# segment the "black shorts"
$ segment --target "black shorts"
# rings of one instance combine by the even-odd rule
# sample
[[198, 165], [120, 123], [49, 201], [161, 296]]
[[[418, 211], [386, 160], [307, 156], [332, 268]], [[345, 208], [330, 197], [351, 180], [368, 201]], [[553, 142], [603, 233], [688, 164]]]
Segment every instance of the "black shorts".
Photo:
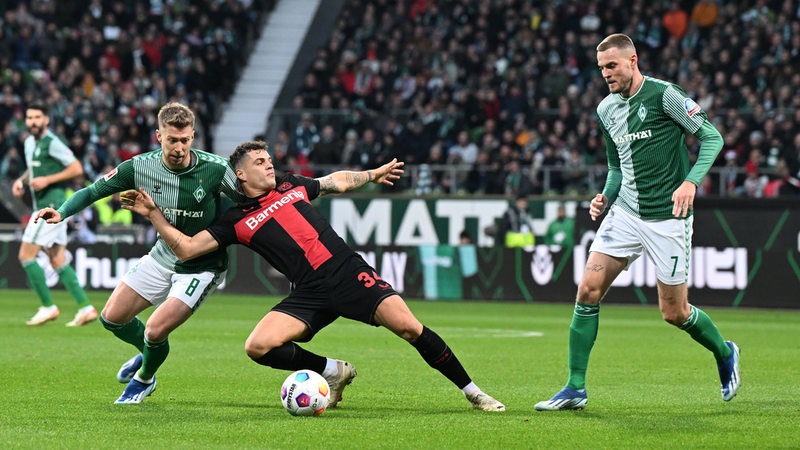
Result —
[[361, 256], [354, 252], [353, 256], [344, 261], [340, 266], [332, 269], [324, 279], [311, 283], [296, 286], [288, 296], [271, 309], [288, 314], [304, 322], [311, 331], [298, 342], [307, 342], [318, 332], [338, 318], [343, 317], [375, 326], [374, 315], [377, 308], [384, 299], [397, 293], [390, 284], [381, 279], [373, 268], [365, 262]]

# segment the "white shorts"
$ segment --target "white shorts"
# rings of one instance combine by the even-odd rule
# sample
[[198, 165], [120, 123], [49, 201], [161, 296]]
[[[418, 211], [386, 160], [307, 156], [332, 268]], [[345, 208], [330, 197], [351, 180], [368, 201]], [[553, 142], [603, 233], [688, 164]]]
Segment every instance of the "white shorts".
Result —
[[31, 214], [30, 218], [22, 236], [22, 242], [35, 244], [44, 248], [49, 248], [55, 245], [67, 245], [67, 232], [68, 228], [66, 220], [56, 223], [48, 223], [43, 219], [39, 220], [38, 223], [34, 223], [35, 214]]
[[658, 280], [668, 285], [677, 285], [688, 281], [691, 244], [693, 229], [693, 216], [683, 219], [671, 219], [648, 221], [636, 217], [621, 208], [612, 207], [608, 214], [603, 220], [590, 247], [590, 252], [598, 252], [614, 257], [627, 258], [626, 270], [644, 251], [656, 267], [656, 275]]
[[220, 282], [225, 279], [226, 271], [218, 274], [211, 272], [204, 272], [192, 274], [179, 274], [160, 265], [149, 254], [144, 256], [131, 267], [121, 280], [123, 282], [156, 307], [163, 303], [167, 298], [174, 297], [179, 299], [194, 311], [198, 308], [206, 298], [214, 292]]

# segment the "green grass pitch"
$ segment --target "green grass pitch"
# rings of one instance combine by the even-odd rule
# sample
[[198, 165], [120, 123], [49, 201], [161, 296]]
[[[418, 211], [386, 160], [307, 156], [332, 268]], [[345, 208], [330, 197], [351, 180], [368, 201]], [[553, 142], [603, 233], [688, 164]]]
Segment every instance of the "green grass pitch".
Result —
[[[224, 449], [388, 448], [392, 449], [557, 448], [797, 448], [800, 404], [795, 396], [800, 390], [800, 311], [706, 309], [727, 338], [735, 340], [742, 349], [742, 387], [733, 402], [721, 401], [717, 371], [711, 354], [684, 333], [662, 322], [656, 306], [602, 306], [601, 324], [588, 375], [589, 404], [587, 410], [555, 413], [533, 411], [533, 403], [550, 397], [566, 380], [567, 336], [572, 307], [568, 304], [542, 304], [409, 301], [413, 312], [447, 341], [478, 385], [507, 405], [506, 413], [473, 411], [461, 393], [437, 372], [428, 367], [413, 348], [384, 329], [340, 319], [305, 347], [323, 355], [350, 360], [360, 371], [338, 407], [316, 418], [291, 417], [279, 403], [279, 387], [288, 373], [259, 366], [244, 355], [243, 343], [252, 328], [278, 298], [216, 294], [191, 319], [171, 336], [171, 355], [158, 373], [158, 389], [141, 405], [113, 405], [123, 386], [114, 379], [119, 365], [134, 354], [134, 349], [118, 341], [98, 323], [77, 329], [63, 327], [75, 312], [75, 305], [62, 290], [53, 294], [63, 313], [58, 320], [37, 328], [24, 325], [38, 304], [30, 291], [0, 290], [0, 382], [0, 440], [4, 448], [67, 449]], [[91, 292], [91, 299], [98, 308], [105, 303], [106, 292]]]

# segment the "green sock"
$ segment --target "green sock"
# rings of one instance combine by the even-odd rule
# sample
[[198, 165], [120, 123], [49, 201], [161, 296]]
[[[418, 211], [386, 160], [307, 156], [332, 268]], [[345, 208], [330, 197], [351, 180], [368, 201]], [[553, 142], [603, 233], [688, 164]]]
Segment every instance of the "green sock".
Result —
[[119, 339], [132, 345], [137, 348], [139, 352], [143, 352], [145, 346], [144, 341], [144, 337], [145, 325], [136, 317], [126, 324], [118, 324], [107, 321], [101, 313], [99, 318], [104, 327], [113, 333]]
[[85, 307], [90, 305], [88, 298], [85, 292], [78, 282], [77, 277], [73, 269], [69, 264], [66, 264], [55, 271], [58, 273], [60, 281], [75, 300], [79, 308]]
[[150, 342], [145, 338], [144, 345], [142, 366], [138, 373], [139, 377], [146, 380], [151, 379], [166, 359], [169, 353], [169, 343], [167, 338], [160, 342]]
[[572, 321], [570, 326], [569, 341], [569, 355], [568, 359], [569, 369], [569, 377], [567, 382], [567, 386], [574, 389], [581, 389], [585, 388], [585, 380], [590, 354], [598, 332], [599, 320], [599, 304], [593, 305], [576, 302]]
[[688, 333], [693, 339], [712, 352], [717, 361], [723, 361], [730, 356], [731, 350], [725, 342], [713, 321], [704, 311], [690, 304], [691, 311], [689, 316], [680, 328]]
[[35, 259], [23, 262], [22, 261], [22, 266], [27, 276], [30, 285], [40, 298], [40, 301], [43, 306], [52, 306], [53, 304], [50, 290], [46, 283], [46, 277], [44, 271]]

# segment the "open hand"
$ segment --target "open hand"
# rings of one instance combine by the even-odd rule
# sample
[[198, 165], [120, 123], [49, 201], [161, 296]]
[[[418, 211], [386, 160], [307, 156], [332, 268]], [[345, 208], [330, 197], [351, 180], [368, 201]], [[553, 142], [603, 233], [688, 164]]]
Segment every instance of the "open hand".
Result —
[[375, 175], [372, 182], [376, 184], [385, 184], [393, 187], [394, 181], [399, 179], [404, 172], [403, 165], [404, 167], [404, 162], [398, 161], [395, 157], [392, 161], [374, 170]]
[[122, 208], [139, 214], [146, 217], [149, 217], [150, 213], [157, 208], [152, 198], [142, 187], [138, 191], [134, 190], [123, 192], [120, 197]]

